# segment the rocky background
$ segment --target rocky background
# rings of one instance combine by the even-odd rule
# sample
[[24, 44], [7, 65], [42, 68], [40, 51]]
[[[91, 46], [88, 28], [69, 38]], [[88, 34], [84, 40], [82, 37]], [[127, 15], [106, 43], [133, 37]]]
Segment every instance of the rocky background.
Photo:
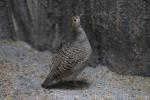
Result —
[[[147, 0], [0, 0], [0, 100], [100, 100], [98, 99], [107, 100], [150, 100], [150, 77], [142, 77], [145, 76], [150, 76], [150, 23], [150, 2]], [[45, 79], [49, 72], [49, 64], [54, 53], [65, 43], [74, 39], [74, 37], [70, 31], [70, 19], [72, 15], [81, 15], [81, 23], [87, 34], [94, 51], [90, 63], [87, 67], [78, 77], [80, 81], [80, 87], [75, 86], [69, 82], [56, 84], [50, 89], [41, 88], [41, 85]], [[135, 75], [123, 75], [125, 74], [137, 74]], [[136, 76], [141, 75], [143, 76]]]
[[88, 36], [94, 51], [92, 58], [92, 62], [96, 63], [100, 63], [106, 65], [113, 71], [124, 74], [134, 74], [139, 75], [150, 76], [150, 22], [150, 2], [147, 0], [0, 0], [0, 39], [6, 39], [21, 40], [26, 42], [35, 48], [41, 51], [48, 50], [55, 53], [63, 44], [73, 39], [73, 37], [70, 31], [70, 16], [75, 15], [84, 14], [81, 18], [83, 28], [84, 28]]

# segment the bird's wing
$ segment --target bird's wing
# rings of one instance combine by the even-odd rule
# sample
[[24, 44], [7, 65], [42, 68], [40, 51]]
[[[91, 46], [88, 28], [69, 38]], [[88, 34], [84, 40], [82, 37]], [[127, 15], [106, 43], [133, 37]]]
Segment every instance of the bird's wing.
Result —
[[64, 77], [68, 77], [72, 72], [72, 68], [74, 67], [83, 61], [84, 61], [85, 55], [84, 50], [82, 48], [78, 48], [70, 45], [67, 45], [63, 47], [56, 55], [53, 59], [52, 64], [53, 67], [51, 71], [51, 75], [52, 75], [54, 79], [60, 79]]

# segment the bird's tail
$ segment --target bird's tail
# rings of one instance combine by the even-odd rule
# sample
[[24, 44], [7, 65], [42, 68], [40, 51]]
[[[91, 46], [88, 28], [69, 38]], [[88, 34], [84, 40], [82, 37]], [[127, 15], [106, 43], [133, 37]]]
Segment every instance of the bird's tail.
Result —
[[54, 78], [49, 74], [45, 80], [42, 84], [42, 87], [47, 88], [52, 86], [52, 85], [56, 83], [56, 79], [55, 81]]

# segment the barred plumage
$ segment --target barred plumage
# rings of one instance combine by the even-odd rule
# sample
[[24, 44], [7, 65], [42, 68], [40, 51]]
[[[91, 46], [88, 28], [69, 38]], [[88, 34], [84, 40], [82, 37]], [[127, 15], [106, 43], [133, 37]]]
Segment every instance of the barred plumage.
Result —
[[91, 54], [92, 50], [88, 39], [85, 33], [80, 24], [80, 18], [78, 16], [74, 16], [72, 19], [72, 25], [74, 32], [78, 34], [78, 35], [74, 42], [70, 43], [67, 44], [60, 49], [53, 58], [52, 60], [52, 64], [50, 65], [52, 69], [51, 69], [49, 74], [46, 79], [42, 85], [42, 86], [46, 87], [58, 82], [58, 81], [65, 80], [71, 80], [75, 79], [78, 74], [85, 68], [84, 64], [87, 62]]

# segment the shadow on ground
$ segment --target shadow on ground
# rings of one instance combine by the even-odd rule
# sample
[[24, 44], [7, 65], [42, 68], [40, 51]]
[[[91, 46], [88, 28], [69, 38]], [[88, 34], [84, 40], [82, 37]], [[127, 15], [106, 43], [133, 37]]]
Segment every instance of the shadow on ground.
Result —
[[74, 80], [72, 81], [67, 81], [59, 82], [56, 84], [54, 84], [50, 86], [45, 86], [41, 85], [43, 88], [48, 89], [66, 89], [70, 90], [75, 89], [76, 90], [77, 89], [81, 90], [79, 89], [87, 89], [90, 85], [90, 83], [86, 80]]

